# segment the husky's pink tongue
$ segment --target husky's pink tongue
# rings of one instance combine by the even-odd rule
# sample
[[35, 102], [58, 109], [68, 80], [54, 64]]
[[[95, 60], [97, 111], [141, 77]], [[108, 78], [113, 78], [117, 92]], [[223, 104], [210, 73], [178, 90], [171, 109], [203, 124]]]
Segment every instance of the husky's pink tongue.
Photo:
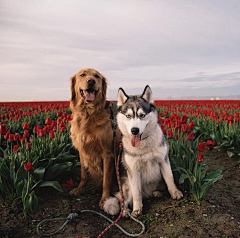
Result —
[[93, 92], [83, 91], [84, 93], [85, 99], [88, 101], [94, 101], [95, 97], [95, 94]]
[[133, 147], [137, 147], [139, 145], [140, 141], [140, 134], [136, 135], [132, 135], [131, 139], [131, 143]]

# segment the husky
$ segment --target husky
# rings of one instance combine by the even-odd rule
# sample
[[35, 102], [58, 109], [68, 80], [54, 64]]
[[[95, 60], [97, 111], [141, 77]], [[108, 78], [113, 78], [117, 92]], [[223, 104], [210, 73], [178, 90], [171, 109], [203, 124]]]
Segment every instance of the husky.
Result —
[[[136, 217], [142, 214], [143, 205], [142, 200], [144, 198], [155, 197], [160, 197], [160, 192], [156, 189], [162, 177], [164, 179], [170, 194], [173, 199], [181, 199], [183, 196], [182, 192], [178, 190], [175, 184], [168, 155], [168, 144], [158, 123], [158, 114], [154, 104], [151, 88], [147, 85], [141, 95], [134, 95], [130, 96], [126, 94], [124, 90], [121, 87], [118, 92], [118, 99], [117, 106], [118, 110], [117, 117], [117, 123], [122, 135], [123, 152], [122, 159], [122, 164], [125, 169], [125, 175], [121, 175], [122, 184], [124, 199], [124, 206], [123, 217], [127, 217], [128, 212], [130, 211], [128, 207], [130, 204], [133, 208], [131, 215]], [[109, 197], [105, 202], [103, 207], [105, 212], [111, 215], [119, 214], [121, 197], [120, 192], [116, 192], [115, 197]]]

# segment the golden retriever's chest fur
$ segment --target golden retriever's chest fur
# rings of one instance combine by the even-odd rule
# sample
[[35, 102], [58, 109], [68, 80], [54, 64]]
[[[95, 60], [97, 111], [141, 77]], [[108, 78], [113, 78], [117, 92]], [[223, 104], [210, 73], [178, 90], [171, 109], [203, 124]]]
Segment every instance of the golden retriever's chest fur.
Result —
[[[109, 145], [109, 140], [106, 136], [106, 130], [112, 130], [111, 120], [109, 118], [108, 110], [104, 109], [101, 113], [97, 113], [90, 116], [91, 117], [77, 115], [73, 115], [73, 119], [71, 123], [71, 137], [73, 144], [80, 152], [84, 154], [84, 156], [90, 155], [92, 156], [88, 156], [89, 161], [85, 164], [90, 163], [92, 167], [97, 162], [99, 165], [99, 162], [95, 161], [100, 159], [103, 153], [105, 153], [104, 148], [106, 148], [106, 143], [108, 149], [111, 150], [111, 145]], [[89, 166], [84, 165], [87, 167]], [[105, 113], [102, 112], [105, 111]]]

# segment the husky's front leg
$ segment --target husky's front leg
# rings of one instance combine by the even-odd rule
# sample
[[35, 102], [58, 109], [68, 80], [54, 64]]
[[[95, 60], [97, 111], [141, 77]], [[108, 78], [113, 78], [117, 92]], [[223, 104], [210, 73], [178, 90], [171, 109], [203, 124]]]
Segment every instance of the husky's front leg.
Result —
[[136, 217], [142, 214], [142, 206], [143, 208], [142, 201], [142, 194], [141, 183], [141, 179], [140, 172], [138, 171], [132, 170], [127, 172], [128, 176], [129, 184], [132, 194], [133, 202], [133, 207], [132, 216]]
[[161, 172], [164, 179], [167, 185], [168, 189], [169, 192], [173, 200], [174, 199], [181, 199], [183, 196], [182, 192], [179, 190], [177, 188], [174, 182], [174, 180], [171, 168], [170, 163], [168, 156], [167, 156], [163, 162], [161, 164]]

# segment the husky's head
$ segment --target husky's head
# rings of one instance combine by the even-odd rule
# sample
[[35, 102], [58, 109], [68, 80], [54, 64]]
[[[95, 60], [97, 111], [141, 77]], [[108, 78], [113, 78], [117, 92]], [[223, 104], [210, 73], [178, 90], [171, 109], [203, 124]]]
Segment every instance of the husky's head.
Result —
[[139, 145], [140, 141], [148, 137], [148, 129], [150, 129], [152, 123], [156, 123], [157, 120], [155, 107], [154, 102], [152, 98], [152, 92], [148, 84], [143, 91], [142, 95], [134, 95], [128, 96], [122, 88], [119, 89], [118, 94], [118, 100], [117, 104], [118, 110], [117, 120], [119, 128], [124, 136], [131, 137], [131, 143], [133, 147], [137, 147]]

